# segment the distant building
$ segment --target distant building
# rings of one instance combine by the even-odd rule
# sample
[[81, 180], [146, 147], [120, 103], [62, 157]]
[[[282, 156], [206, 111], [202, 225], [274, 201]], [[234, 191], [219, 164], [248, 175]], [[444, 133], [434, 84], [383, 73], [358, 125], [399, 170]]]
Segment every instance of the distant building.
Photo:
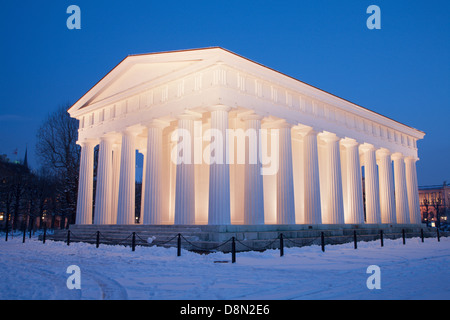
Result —
[[445, 183], [444, 181], [443, 185], [423, 186], [419, 187], [419, 197], [421, 212], [422, 222], [430, 226], [443, 225], [447, 225], [450, 218], [450, 184]]

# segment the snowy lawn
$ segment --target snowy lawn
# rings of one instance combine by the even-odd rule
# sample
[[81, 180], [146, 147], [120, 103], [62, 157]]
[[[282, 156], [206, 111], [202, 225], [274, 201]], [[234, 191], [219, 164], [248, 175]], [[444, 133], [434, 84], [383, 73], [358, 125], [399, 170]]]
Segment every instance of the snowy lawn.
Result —
[[[405, 246], [401, 240], [385, 240], [384, 247], [380, 247], [379, 241], [358, 243], [358, 250], [354, 249], [352, 243], [332, 246], [328, 245], [323, 253], [319, 246], [296, 248], [285, 248], [285, 256], [280, 258], [278, 250], [238, 253], [236, 264], [231, 264], [231, 254], [216, 253], [201, 255], [183, 250], [180, 258], [176, 256], [176, 248], [137, 247], [134, 253], [130, 247], [101, 245], [98, 249], [92, 244], [73, 243], [69, 246], [62, 242], [48, 241], [44, 244], [36, 239], [27, 241], [24, 245], [20, 236], [6, 242], [0, 238], [0, 269], [2, 273], [0, 299], [176, 299], [187, 300], [206, 299], [210, 300], [247, 299], [260, 300], [315, 299], [450, 299], [450, 276], [448, 269], [450, 262], [450, 238], [441, 238], [440, 242], [431, 238], [422, 243], [419, 238], [408, 239]], [[368, 290], [366, 283], [369, 276], [366, 269], [371, 265], [378, 265], [381, 271], [381, 289]], [[70, 265], [78, 265], [81, 272], [81, 290], [67, 288], [66, 282], [70, 274], [65, 272]]]

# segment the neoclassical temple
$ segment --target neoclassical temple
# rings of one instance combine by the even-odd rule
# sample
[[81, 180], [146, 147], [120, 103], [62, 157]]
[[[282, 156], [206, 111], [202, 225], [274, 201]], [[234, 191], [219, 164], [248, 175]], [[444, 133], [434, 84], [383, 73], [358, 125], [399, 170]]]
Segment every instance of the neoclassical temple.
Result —
[[[421, 223], [416, 168], [418, 157], [417, 141], [425, 137], [423, 132], [293, 78], [219, 47], [127, 56], [68, 110], [71, 116], [79, 120], [78, 143], [81, 147], [79, 186], [76, 224], [136, 224], [135, 209], [136, 153], [142, 153], [144, 161], [142, 184], [140, 224], [212, 225], [313, 224], [417, 224]], [[95, 199], [94, 194], [94, 148], [99, 144]], [[255, 151], [258, 156], [250, 160]]]

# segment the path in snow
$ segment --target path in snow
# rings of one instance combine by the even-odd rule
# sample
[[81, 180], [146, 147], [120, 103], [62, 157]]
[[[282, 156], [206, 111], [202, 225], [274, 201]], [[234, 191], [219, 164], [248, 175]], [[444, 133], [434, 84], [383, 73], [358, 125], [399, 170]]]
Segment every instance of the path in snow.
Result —
[[[176, 248], [138, 247], [134, 253], [129, 247], [100, 245], [98, 249], [93, 244], [73, 243], [69, 246], [62, 242], [49, 241], [44, 244], [36, 240], [28, 240], [24, 245], [21, 238], [15, 238], [8, 241], [0, 240], [0, 268], [2, 275], [0, 299], [198, 299], [381, 299], [450, 299], [450, 276], [447, 270], [450, 260], [450, 238], [442, 238], [438, 243], [436, 239], [426, 239], [422, 244], [419, 238], [408, 239], [405, 246], [401, 240], [385, 240], [385, 247], [380, 247], [379, 241], [369, 242], [360, 242], [356, 251], [351, 244], [327, 246], [324, 253], [316, 246], [297, 248], [285, 248], [285, 256], [280, 258], [278, 250], [255, 252], [237, 253], [237, 264], [214, 262], [231, 260], [230, 254], [217, 253], [201, 255], [183, 250], [181, 257], [176, 257]], [[366, 272], [368, 265], [378, 265], [381, 269], [381, 290], [369, 290], [365, 283], [369, 276]], [[71, 265], [78, 265], [81, 270], [81, 290], [70, 290], [66, 287], [67, 269]]]

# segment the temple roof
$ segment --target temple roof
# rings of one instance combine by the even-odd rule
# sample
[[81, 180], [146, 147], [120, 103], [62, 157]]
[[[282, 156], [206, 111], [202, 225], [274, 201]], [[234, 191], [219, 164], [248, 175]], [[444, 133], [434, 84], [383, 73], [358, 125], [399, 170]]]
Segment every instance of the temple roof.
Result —
[[135, 93], [146, 88], [158, 85], [205, 69], [210, 66], [220, 64], [232, 66], [243, 70], [262, 79], [268, 79], [278, 85], [298, 91], [305, 92], [314, 98], [325, 99], [333, 105], [343, 108], [348, 112], [353, 112], [359, 116], [363, 116], [389, 123], [395, 127], [402, 128], [420, 139], [424, 137], [424, 132], [411, 127], [333, 94], [299, 80], [228, 50], [220, 47], [202, 48], [162, 52], [128, 55], [76, 102], [68, 111], [72, 116], [76, 117], [88, 106], [102, 105], [123, 98], [126, 94]]

